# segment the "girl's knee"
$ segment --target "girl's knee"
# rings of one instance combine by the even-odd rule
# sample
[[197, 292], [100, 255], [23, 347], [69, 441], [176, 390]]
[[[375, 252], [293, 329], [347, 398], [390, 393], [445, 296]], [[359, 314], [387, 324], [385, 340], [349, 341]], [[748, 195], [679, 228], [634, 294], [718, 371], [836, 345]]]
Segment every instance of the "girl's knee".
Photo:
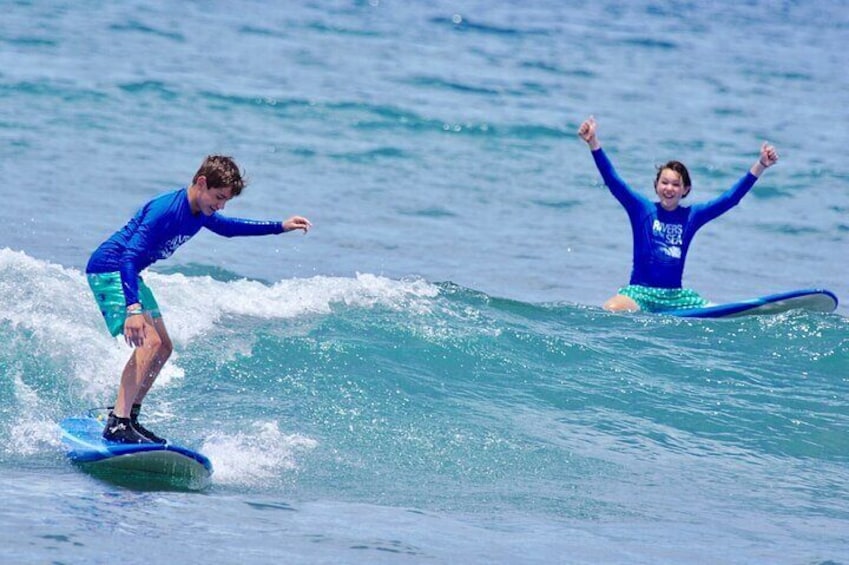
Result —
[[603, 308], [606, 310], [614, 312], [636, 312], [640, 310], [640, 308], [634, 300], [626, 296], [617, 294], [617, 295], [611, 298], [604, 303]]

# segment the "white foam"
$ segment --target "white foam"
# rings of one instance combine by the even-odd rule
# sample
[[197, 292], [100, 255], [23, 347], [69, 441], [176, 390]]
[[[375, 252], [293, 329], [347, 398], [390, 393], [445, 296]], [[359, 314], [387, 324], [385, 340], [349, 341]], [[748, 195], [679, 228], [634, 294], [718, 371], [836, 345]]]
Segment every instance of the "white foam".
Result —
[[355, 278], [317, 276], [307, 279], [284, 280], [271, 285], [245, 279], [226, 282], [217, 281], [207, 276], [190, 278], [180, 274], [166, 275], [149, 272], [145, 278], [154, 285], [161, 302], [169, 304], [182, 317], [196, 317], [202, 320], [213, 321], [222, 314], [244, 315], [268, 319], [280, 319], [291, 318], [306, 314], [329, 313], [333, 304], [361, 307], [380, 305], [397, 309], [408, 309], [411, 305], [426, 312], [428, 303], [421, 298], [432, 298], [438, 295], [438, 287], [419, 279], [395, 280], [375, 275], [358, 273]]
[[[0, 248], [0, 321], [7, 321], [15, 328], [22, 328], [32, 333], [32, 354], [46, 355], [55, 362], [56, 367], [69, 373], [60, 376], [73, 379], [82, 396], [95, 402], [101, 402], [106, 394], [117, 386], [118, 379], [131, 350], [122, 340], [109, 336], [92, 297], [84, 274], [77, 270], [32, 258], [24, 253]], [[164, 370], [160, 382], [166, 383], [171, 379], [182, 375], [182, 371], [174, 364]]]
[[32, 455], [41, 451], [44, 446], [53, 447], [59, 445], [60, 430], [57, 424], [37, 418], [30, 418], [26, 415], [45, 413], [46, 409], [34, 390], [23, 382], [19, 373], [7, 373], [6, 377], [11, 379], [14, 385], [15, 405], [20, 415], [18, 421], [11, 425], [4, 449], [7, 453], [14, 453], [20, 455]]
[[234, 434], [216, 433], [205, 440], [201, 451], [207, 455], [213, 463], [214, 471], [213, 479], [216, 483], [257, 485], [279, 477], [283, 472], [297, 469], [297, 456], [316, 447], [318, 441], [298, 434], [286, 434], [281, 432], [276, 421], [257, 421], [252, 424], [253, 431], [249, 433], [240, 432]]
[[[355, 278], [317, 276], [307, 279], [284, 280], [271, 285], [245, 279], [223, 283], [208, 276], [188, 277], [184, 275], [147, 272], [143, 275], [157, 296], [167, 328], [177, 348], [186, 347], [194, 339], [213, 329], [222, 316], [246, 316], [267, 319], [289, 319], [301, 316], [330, 314], [336, 304], [367, 308], [380, 306], [395, 310], [424, 314], [430, 311], [433, 297], [439, 294], [438, 287], [421, 279], [395, 280], [371, 274], [357, 274]], [[96, 404], [112, 395], [131, 350], [120, 338], [110, 338], [92, 297], [83, 272], [33, 258], [24, 253], [0, 248], [0, 320], [32, 332], [34, 346], [50, 357], [78, 383], [83, 396]], [[157, 386], [167, 385], [184, 374], [179, 365], [179, 353], [174, 354], [157, 381]], [[230, 349], [248, 348], [250, 343], [240, 345], [236, 339]]]
[[10, 427], [10, 433], [5, 448], [5, 452], [26, 456], [33, 455], [43, 451], [46, 447], [54, 448], [60, 445], [61, 430], [57, 423], [39, 420], [30, 420], [16, 423]]
[[174, 343], [184, 343], [211, 329], [217, 320], [226, 315], [254, 317], [264, 319], [292, 319], [300, 316], [330, 314], [334, 304], [366, 308], [378, 305], [392, 309], [425, 313], [429, 310], [431, 301], [439, 292], [436, 286], [420, 279], [396, 280], [369, 274], [357, 274], [355, 278], [317, 276], [307, 279], [282, 280], [272, 285], [246, 279], [226, 282], [218, 281], [207, 276], [189, 277], [179, 274], [148, 273], [145, 277], [156, 293]]

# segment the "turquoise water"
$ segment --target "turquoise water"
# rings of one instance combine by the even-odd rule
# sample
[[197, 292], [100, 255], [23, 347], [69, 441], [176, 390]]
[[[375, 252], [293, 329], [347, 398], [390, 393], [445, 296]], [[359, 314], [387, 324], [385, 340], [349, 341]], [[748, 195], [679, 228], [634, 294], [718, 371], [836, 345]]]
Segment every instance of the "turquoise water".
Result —
[[[0, 171], [4, 177], [0, 261], [0, 561], [12, 563], [212, 562], [301, 563], [849, 563], [849, 339], [847, 282], [849, 91], [841, 49], [849, 31], [847, 3], [656, 4], [540, 2], [318, 2], [271, 7], [262, 3], [9, 3], [0, 21]], [[216, 468], [211, 486], [200, 492], [132, 488], [85, 473], [67, 462], [57, 438], [60, 419], [112, 401], [128, 348], [107, 336], [82, 274], [90, 251], [150, 196], [186, 183], [208, 152], [232, 153], [247, 170], [251, 184], [226, 212], [261, 219], [306, 214], [316, 226], [307, 236], [225, 240], [203, 233], [145, 276], [160, 301], [177, 350], [145, 405], [152, 429], [208, 455]], [[794, 313], [721, 322], [605, 313], [597, 306], [627, 280], [631, 250], [627, 218], [603, 187], [575, 128], [590, 113], [599, 120], [601, 140], [626, 180], [647, 189], [657, 164], [676, 157], [691, 166], [694, 202], [717, 195], [750, 167], [764, 138], [776, 144], [782, 157], [737, 209], [701, 230], [692, 248], [684, 282], [716, 302], [811, 286], [829, 287], [844, 301], [833, 315]]]

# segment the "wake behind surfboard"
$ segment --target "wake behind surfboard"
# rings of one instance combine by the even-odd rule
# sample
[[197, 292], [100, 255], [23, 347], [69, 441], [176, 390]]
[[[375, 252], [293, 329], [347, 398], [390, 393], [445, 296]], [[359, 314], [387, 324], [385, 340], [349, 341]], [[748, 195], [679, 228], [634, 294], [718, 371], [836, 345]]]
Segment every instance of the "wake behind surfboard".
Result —
[[115, 482], [150, 488], [162, 487], [183, 488], [196, 490], [206, 487], [210, 481], [213, 470], [210, 460], [202, 454], [188, 448], [172, 444], [124, 444], [107, 441], [102, 438], [104, 422], [92, 416], [65, 418], [60, 424], [63, 442], [67, 449], [68, 458], [96, 476]]
[[684, 317], [709, 318], [726, 318], [753, 315], [771, 315], [797, 309], [825, 313], [833, 312], [837, 308], [838, 300], [835, 294], [825, 289], [800, 289], [741, 301], [696, 308], [666, 311], [662, 314]]

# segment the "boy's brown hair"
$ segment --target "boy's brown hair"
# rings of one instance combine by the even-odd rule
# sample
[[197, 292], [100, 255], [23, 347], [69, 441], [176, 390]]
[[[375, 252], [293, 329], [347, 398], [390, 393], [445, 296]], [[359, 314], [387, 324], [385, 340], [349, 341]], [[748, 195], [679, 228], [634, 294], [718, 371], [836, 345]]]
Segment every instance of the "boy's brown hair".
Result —
[[220, 155], [210, 155], [205, 158], [200, 167], [193, 177], [192, 182], [194, 184], [200, 176], [206, 177], [207, 187], [214, 188], [231, 187], [233, 196], [239, 195], [246, 184], [241, 172], [232, 157]]

